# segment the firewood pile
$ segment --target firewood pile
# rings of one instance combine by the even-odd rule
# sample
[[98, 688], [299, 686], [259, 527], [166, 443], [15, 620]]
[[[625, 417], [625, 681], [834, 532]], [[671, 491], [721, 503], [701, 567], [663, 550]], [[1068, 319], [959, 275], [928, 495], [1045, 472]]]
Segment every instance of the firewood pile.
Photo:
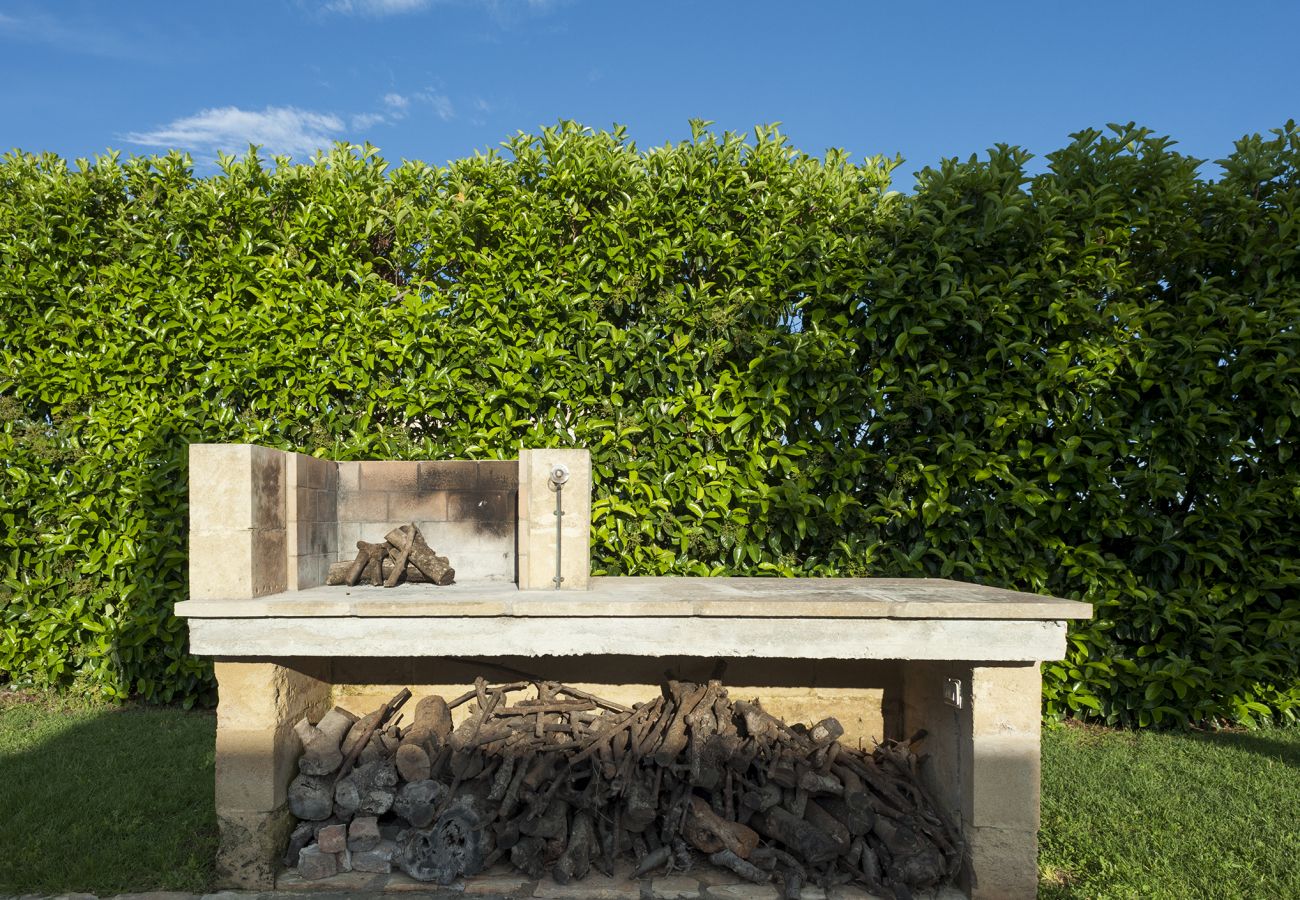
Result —
[[403, 582], [432, 584], [442, 586], [449, 585], [454, 581], [455, 573], [447, 557], [438, 555], [427, 543], [419, 528], [413, 522], [387, 532], [384, 542], [357, 541], [358, 556], [351, 562], [341, 562], [331, 565], [326, 581], [327, 585], [340, 585], [355, 586], [363, 580], [374, 586], [393, 587]]
[[[561, 885], [585, 877], [592, 868], [611, 876], [617, 860], [631, 860], [633, 877], [689, 868], [706, 860], [754, 883], [778, 882], [788, 898], [797, 898], [805, 882], [825, 886], [855, 882], [877, 893], [899, 897], [953, 880], [963, 855], [961, 837], [922, 786], [915, 747], [923, 732], [906, 742], [887, 741], [868, 753], [839, 743], [844, 729], [831, 717], [810, 726], [785, 724], [753, 702], [731, 700], [719, 681], [702, 684], [668, 681], [657, 698], [630, 708], [558, 683], [524, 681], [493, 686], [479, 679], [473, 689], [449, 702], [436, 695], [421, 699], [406, 727], [397, 712], [411, 696], [407, 689], [361, 720], [336, 706], [314, 725], [305, 720], [297, 726], [304, 747], [288, 805], [299, 820], [284, 860], [306, 878], [324, 877], [346, 868], [383, 873], [396, 866], [415, 879], [446, 884], [505, 860], [535, 880], [549, 875]], [[460, 725], [453, 728], [452, 709], [473, 703]]]

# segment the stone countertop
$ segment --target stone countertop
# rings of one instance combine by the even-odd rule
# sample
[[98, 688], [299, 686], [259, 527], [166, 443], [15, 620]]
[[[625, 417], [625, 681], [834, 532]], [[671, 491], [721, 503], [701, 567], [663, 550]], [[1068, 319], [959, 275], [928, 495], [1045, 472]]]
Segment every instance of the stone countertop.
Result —
[[940, 579], [703, 577], [595, 577], [589, 590], [520, 590], [510, 582], [468, 582], [442, 587], [407, 583], [394, 588], [329, 586], [275, 594], [255, 599], [208, 599], [177, 602], [176, 615], [190, 619], [352, 617], [480, 618], [485, 617], [550, 618], [622, 617], [629, 618], [684, 618], [1050, 620], [1090, 618], [1093, 607], [1083, 602]]

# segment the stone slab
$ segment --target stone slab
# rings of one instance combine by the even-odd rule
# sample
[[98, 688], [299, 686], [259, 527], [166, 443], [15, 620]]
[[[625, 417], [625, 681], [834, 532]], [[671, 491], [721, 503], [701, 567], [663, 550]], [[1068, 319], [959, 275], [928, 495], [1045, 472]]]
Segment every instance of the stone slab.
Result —
[[178, 615], [191, 618], [331, 616], [512, 616], [550, 618], [581, 616], [644, 617], [648, 616], [790, 618], [1055, 620], [1091, 617], [1091, 605], [1082, 602], [939, 579], [700, 577], [595, 577], [589, 590], [519, 590], [514, 584], [472, 579], [443, 587], [407, 583], [391, 589], [362, 586], [347, 588], [324, 586], [252, 599], [222, 598], [182, 601], [175, 606]]
[[1064, 658], [1065, 622], [964, 620], [585, 617], [581, 618], [461, 617], [446, 614], [426, 617], [365, 617], [189, 618], [191, 653], [224, 657], [329, 656], [344, 646], [351, 657], [508, 656], [536, 657], [617, 654], [640, 656], [708, 656], [746, 658], [947, 660], [972, 658], [1026, 662]]

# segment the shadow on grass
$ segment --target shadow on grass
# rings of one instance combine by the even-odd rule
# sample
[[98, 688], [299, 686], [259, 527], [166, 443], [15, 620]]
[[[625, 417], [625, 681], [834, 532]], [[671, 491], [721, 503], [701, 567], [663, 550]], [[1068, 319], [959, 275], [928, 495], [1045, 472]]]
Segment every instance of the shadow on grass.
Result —
[[1277, 761], [1296, 769], [1300, 769], [1300, 732], [1286, 740], [1268, 731], [1260, 732], [1200, 732], [1193, 735], [1197, 740], [1249, 753]]
[[205, 891], [211, 884], [216, 841], [213, 783], [215, 717], [209, 713], [151, 708], [100, 708], [38, 701], [0, 708], [0, 893], [37, 893], [88, 892], [104, 895], [130, 891], [167, 890]]

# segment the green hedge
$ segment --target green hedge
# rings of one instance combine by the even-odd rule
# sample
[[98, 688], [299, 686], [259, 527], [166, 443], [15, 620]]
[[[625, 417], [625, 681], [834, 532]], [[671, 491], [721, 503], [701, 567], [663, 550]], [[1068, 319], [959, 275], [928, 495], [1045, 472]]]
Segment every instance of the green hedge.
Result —
[[111, 696], [210, 702], [210, 668], [186, 654], [184, 626], [169, 611], [185, 595], [186, 445], [194, 441], [246, 441], [340, 458], [512, 457], [519, 445], [589, 445], [595, 469], [594, 566], [603, 574], [941, 576], [1075, 597], [1097, 604], [1097, 618], [1072, 630], [1069, 660], [1045, 666], [1046, 712], [1141, 725], [1293, 717], [1300, 709], [1300, 483], [1288, 433], [1300, 413], [1297, 127], [1243, 140], [1215, 178], [1140, 128], [1082, 133], [1031, 178], [1025, 152], [1009, 147], [923, 171], [911, 197], [888, 192], [892, 162], [801, 155], [770, 129], [747, 141], [694, 124], [691, 141], [652, 150], [566, 123], [440, 169], [411, 162], [390, 170], [371, 148], [340, 147], [309, 165], [225, 158], [219, 174], [197, 178], [183, 156], [82, 161], [13, 153], [0, 160], [1, 523], [0, 680], [71, 684]]

